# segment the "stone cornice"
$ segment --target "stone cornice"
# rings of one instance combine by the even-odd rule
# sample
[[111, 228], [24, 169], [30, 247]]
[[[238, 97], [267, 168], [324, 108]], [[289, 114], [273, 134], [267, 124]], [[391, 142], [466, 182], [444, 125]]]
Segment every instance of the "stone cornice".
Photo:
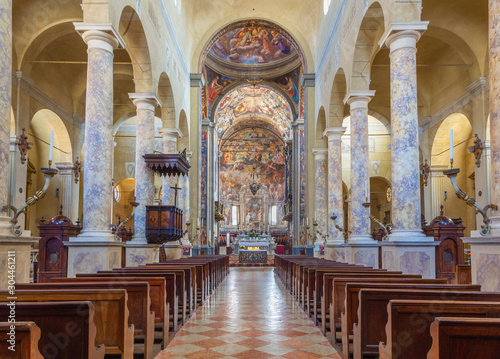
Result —
[[390, 24], [385, 32], [379, 40], [379, 44], [380, 48], [387, 48], [388, 46], [387, 40], [391, 37], [401, 32], [414, 32], [420, 34], [420, 36], [426, 31], [429, 24], [429, 21], [418, 21], [414, 22], [394, 22]]
[[128, 93], [129, 97], [132, 101], [141, 100], [150, 101], [153, 106], [157, 107], [161, 107], [164, 105], [163, 104], [159, 97], [154, 93]]
[[327, 137], [329, 141], [330, 140], [341, 140], [341, 136], [345, 133], [346, 129], [346, 127], [332, 127], [325, 129], [325, 131], [323, 133], [323, 137]]
[[125, 48], [126, 46], [125, 41], [119, 33], [114, 27], [111, 23], [94, 23], [74, 22], [75, 30], [82, 36], [87, 31], [100, 31], [106, 33], [111, 36], [115, 38], [118, 43], [118, 48]]

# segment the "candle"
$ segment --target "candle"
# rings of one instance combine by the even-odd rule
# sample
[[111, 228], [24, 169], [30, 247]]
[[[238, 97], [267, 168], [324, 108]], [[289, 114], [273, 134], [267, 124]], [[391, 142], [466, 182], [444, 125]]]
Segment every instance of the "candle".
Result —
[[450, 132], [450, 161], [452, 161], [454, 157], [454, 142], [453, 129], [451, 129]]
[[50, 142], [49, 155], [49, 159], [48, 159], [50, 163], [52, 161], [53, 147], [54, 132], [52, 131], [51, 130], [50, 137]]

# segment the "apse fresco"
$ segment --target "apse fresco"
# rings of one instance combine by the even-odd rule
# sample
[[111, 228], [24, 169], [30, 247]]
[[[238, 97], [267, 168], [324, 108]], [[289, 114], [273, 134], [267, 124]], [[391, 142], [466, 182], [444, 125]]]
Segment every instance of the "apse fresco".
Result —
[[282, 136], [287, 138], [290, 134], [290, 125], [292, 121], [292, 113], [288, 104], [282, 96], [275, 90], [263, 85], [245, 85], [237, 88], [228, 93], [219, 103], [215, 116], [215, 120], [218, 125], [218, 132], [219, 138], [223, 137], [224, 132], [240, 118], [245, 117], [264, 117], [273, 121], [279, 129]]
[[261, 184], [261, 188], [265, 187], [269, 193], [269, 201], [283, 201], [285, 196], [285, 161], [281, 150], [282, 142], [270, 132], [257, 128], [246, 128], [233, 135], [221, 145], [222, 158], [221, 159], [221, 193], [222, 201], [229, 202], [238, 202], [243, 200], [241, 192], [249, 187], [253, 181], [252, 176], [253, 173], [257, 182]]
[[210, 52], [219, 58], [226, 61], [240, 64], [255, 65], [275, 62], [290, 57], [298, 52], [293, 45], [287, 38], [288, 37], [282, 29], [276, 25], [272, 25], [263, 21], [251, 21], [230, 29], [221, 35], [211, 48]]

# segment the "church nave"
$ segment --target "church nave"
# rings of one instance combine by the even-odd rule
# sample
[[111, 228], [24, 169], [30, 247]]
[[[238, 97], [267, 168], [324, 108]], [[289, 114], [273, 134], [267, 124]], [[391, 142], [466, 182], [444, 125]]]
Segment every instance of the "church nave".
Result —
[[166, 349], [159, 354], [155, 359], [178, 358], [215, 358], [264, 359], [276, 357], [289, 359], [296, 358], [304, 359], [315, 358], [341, 358], [315, 325], [299, 307], [291, 296], [276, 279], [273, 268], [230, 268], [230, 274], [205, 303], [179, 331]]

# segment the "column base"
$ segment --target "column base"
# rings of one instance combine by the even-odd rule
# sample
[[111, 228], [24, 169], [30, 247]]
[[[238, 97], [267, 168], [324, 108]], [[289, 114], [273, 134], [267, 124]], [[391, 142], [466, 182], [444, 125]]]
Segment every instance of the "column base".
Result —
[[477, 235], [478, 231], [473, 231], [474, 237], [467, 238], [463, 238], [463, 242], [470, 245], [471, 257], [471, 264], [472, 284], [480, 284], [483, 291], [494, 292], [500, 292], [500, 236], [490, 236], [484, 237]]
[[346, 243], [344, 246], [344, 262], [351, 264], [362, 265], [377, 268], [379, 267], [379, 248], [380, 246], [378, 242], [372, 239], [372, 243]]
[[124, 244], [120, 242], [116, 242], [90, 241], [86, 242], [78, 241], [72, 241], [73, 237], [69, 239], [71, 240], [63, 244], [68, 247], [68, 277], [73, 278], [79, 273], [95, 273], [102, 270], [111, 270], [115, 268], [120, 268], [122, 264], [122, 252]]
[[70, 237], [69, 240], [71, 242], [77, 242], [86, 243], [90, 242], [113, 243], [120, 243], [115, 240], [114, 234], [109, 231], [87, 230], [84, 229], [77, 237]]
[[427, 241], [428, 242], [433, 242], [435, 238], [431, 237], [427, 237], [421, 230], [394, 230], [388, 237], [387, 242], [412, 242], [410, 243], [416, 242], [418, 243]]
[[335, 243], [327, 243], [325, 246], [325, 253], [324, 257], [327, 261], [328, 260], [346, 263], [345, 262], [345, 254], [344, 243], [339, 244]]
[[[30, 261], [31, 251], [33, 244], [38, 243], [38, 238], [8, 236], [0, 235], [0, 290], [7, 290], [9, 285], [9, 274], [9, 265], [15, 264], [13, 283], [15, 284], [24, 283], [29, 283], [30, 279]], [[9, 252], [14, 252], [13, 256], [9, 256]]]
[[219, 247], [219, 255], [226, 255], [227, 253], [227, 247], [221, 246], [223, 247]]
[[125, 266], [130, 267], [144, 265], [148, 263], [159, 262], [159, 245], [143, 243], [133, 243], [132, 241], [124, 244], [125, 250]]
[[164, 248], [166, 256], [168, 261], [174, 260], [182, 258], [182, 252], [183, 254], [182, 245], [177, 242], [168, 242], [164, 244]]
[[[11, 217], [3, 215], [0, 215], [0, 238], [4, 237], [7, 238], [17, 239], [22, 238], [31, 238], [31, 231], [27, 230], [23, 230], [21, 236], [19, 237], [14, 236], [11, 231], [11, 225], [9, 221], [11, 220]], [[38, 239], [35, 240], [38, 241]]]
[[398, 242], [394, 241], [387, 241], [382, 243], [382, 268], [392, 271], [401, 271], [405, 274], [416, 274], [420, 275], [425, 279], [434, 279], [436, 276], [435, 262], [436, 263], [435, 255], [436, 247], [440, 242], [426, 240], [421, 242], [413, 241], [402, 241]]

